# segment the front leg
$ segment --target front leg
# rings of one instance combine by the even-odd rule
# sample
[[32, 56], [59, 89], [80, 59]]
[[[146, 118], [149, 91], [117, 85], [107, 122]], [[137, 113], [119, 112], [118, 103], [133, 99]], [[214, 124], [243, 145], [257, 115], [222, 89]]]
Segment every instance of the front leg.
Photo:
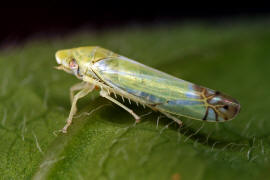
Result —
[[76, 105], [78, 100], [83, 97], [85, 96], [93, 90], [95, 86], [94, 84], [85, 84], [85, 87], [75, 95], [73, 99], [71, 108], [68, 119], [67, 120], [66, 124], [61, 131], [64, 133], [68, 132], [67, 131], [67, 128], [71, 125], [73, 117], [75, 114], [77, 110], [77, 109]]
[[70, 99], [71, 105], [72, 105], [74, 97], [74, 92], [77, 91], [81, 90], [85, 88], [85, 86], [86, 86], [88, 85], [84, 82], [79, 82], [81, 83], [78, 83], [74, 85], [70, 88]]

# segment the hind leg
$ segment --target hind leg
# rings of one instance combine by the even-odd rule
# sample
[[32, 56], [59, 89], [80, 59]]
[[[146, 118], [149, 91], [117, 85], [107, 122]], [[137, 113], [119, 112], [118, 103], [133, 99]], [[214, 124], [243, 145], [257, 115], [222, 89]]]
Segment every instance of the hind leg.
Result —
[[162, 111], [160, 111], [160, 112], [169, 118], [173, 120], [177, 123], [178, 123], [180, 127], [183, 125], [182, 121], [174, 116], [166, 112]]
[[140, 121], [140, 117], [136, 114], [133, 112], [134, 111], [130, 109], [121, 103], [110, 96], [109, 96], [107, 92], [103, 91], [100, 91], [100, 95], [105, 98], [113, 102], [124, 109], [128, 112], [135, 118], [136, 122], [136, 123]]

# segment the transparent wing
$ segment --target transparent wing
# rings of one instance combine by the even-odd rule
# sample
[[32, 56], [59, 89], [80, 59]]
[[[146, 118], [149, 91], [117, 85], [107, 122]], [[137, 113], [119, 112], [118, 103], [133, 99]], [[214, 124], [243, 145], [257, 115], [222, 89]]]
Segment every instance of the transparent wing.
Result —
[[206, 109], [202, 98], [201, 98], [199, 89], [194, 88], [195, 85], [189, 82], [179, 79], [167, 74], [157, 70], [149, 67], [130, 59], [121, 56], [116, 58], [110, 58], [104, 59], [99, 61], [94, 64], [93, 69], [99, 78], [112, 87], [121, 89], [135, 96], [140, 99], [146, 100], [151, 105], [155, 106], [155, 108], [163, 110], [167, 112], [179, 115], [187, 116], [196, 119], [203, 119]]

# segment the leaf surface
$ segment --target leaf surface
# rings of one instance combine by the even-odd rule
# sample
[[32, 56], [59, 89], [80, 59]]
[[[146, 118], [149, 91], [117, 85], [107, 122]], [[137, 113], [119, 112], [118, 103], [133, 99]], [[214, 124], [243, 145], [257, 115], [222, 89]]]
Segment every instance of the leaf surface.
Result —
[[[228, 24], [214, 25], [205, 24], [157, 26], [145, 28], [141, 27], [122, 29], [101, 33], [81, 32], [69, 37], [33, 40], [22, 46], [1, 50], [0, 57], [0, 175], [4, 179], [175, 179], [263, 179], [270, 178], [269, 152], [270, 148], [269, 94], [270, 60], [269, 48], [270, 44], [269, 24], [263, 21]], [[79, 112], [67, 134], [54, 135], [53, 132], [62, 128], [68, 115], [70, 106], [69, 97], [69, 87], [79, 81], [74, 76], [52, 69], [56, 65], [54, 54], [56, 50], [61, 49], [82, 46], [86, 45], [98, 45], [183, 79], [214, 89], [219, 90], [231, 95], [240, 101], [242, 109], [239, 115], [235, 120], [224, 123], [208, 123], [182, 118], [185, 125], [180, 130], [175, 123], [155, 112], [148, 114], [152, 110], [125, 103], [137, 113], [144, 116], [141, 123], [134, 126], [134, 121], [128, 113], [105, 99], [99, 97], [97, 92], [93, 93], [78, 102]]]

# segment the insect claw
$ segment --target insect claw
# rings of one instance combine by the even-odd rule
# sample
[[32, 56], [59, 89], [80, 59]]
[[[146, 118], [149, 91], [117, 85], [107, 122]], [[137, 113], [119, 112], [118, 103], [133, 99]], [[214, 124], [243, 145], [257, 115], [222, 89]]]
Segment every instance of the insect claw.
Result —
[[129, 100], [128, 98], [129, 104], [131, 104], [130, 98]]
[[122, 97], [121, 95], [123, 102], [125, 102], [123, 95]]
[[139, 106], [138, 102], [136, 100], [136, 105]]
[[64, 130], [60, 129], [62, 130], [57, 130], [53, 131], [53, 133], [56, 137], [61, 133], [67, 133], [62, 131]]

